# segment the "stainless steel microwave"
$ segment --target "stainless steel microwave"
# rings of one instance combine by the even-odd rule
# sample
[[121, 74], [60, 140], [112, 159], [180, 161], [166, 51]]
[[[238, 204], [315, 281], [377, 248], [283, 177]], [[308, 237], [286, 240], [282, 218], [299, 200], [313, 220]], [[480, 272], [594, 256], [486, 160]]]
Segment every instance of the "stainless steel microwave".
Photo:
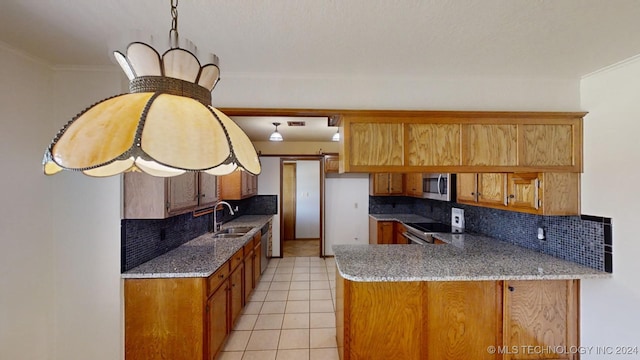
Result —
[[455, 191], [456, 187], [455, 180], [455, 174], [443, 173], [424, 173], [422, 180], [422, 198], [446, 201], [450, 201], [455, 200]]

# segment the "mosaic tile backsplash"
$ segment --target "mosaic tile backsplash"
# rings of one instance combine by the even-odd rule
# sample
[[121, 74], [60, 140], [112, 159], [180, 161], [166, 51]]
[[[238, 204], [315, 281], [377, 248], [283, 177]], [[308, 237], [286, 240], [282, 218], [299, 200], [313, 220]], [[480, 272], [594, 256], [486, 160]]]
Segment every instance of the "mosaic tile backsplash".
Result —
[[[465, 231], [491, 236], [501, 240], [603, 271], [612, 272], [612, 238], [611, 219], [587, 215], [577, 216], [543, 216], [465, 205], [457, 203], [407, 197], [381, 197], [369, 196], [369, 212], [378, 214], [391, 213], [415, 213], [445, 223], [451, 223], [451, 207], [463, 208], [465, 212]], [[537, 230], [540, 226], [545, 230], [546, 239], [542, 241], [537, 239]]]
[[[212, 214], [194, 217], [192, 213], [188, 213], [164, 219], [121, 219], [121, 271], [124, 272], [165, 253], [211, 230], [213, 222]], [[269, 215], [277, 213], [277, 195], [260, 195], [237, 201], [227, 201], [234, 207], [239, 207], [233, 216], [226, 207], [218, 211], [218, 221], [226, 222], [236, 217], [244, 215]]]

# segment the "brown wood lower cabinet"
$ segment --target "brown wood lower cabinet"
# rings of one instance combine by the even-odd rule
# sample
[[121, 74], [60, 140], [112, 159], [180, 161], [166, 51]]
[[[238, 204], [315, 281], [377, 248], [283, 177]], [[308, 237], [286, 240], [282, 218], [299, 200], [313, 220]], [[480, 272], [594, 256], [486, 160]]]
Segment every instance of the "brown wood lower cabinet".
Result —
[[169, 278], [147, 279], [125, 279], [124, 286], [125, 308], [125, 359], [130, 360], [188, 360], [201, 359], [213, 360], [220, 351], [228, 335], [236, 322], [249, 295], [260, 274], [259, 261], [256, 274], [255, 262], [254, 241], [247, 243], [252, 252], [245, 254], [246, 246], [238, 251], [212, 275], [207, 278]]
[[336, 330], [340, 360], [367, 359], [439, 360], [476, 359], [577, 359], [571, 354], [555, 354], [552, 349], [567, 349], [578, 344], [578, 280], [483, 281], [413, 282], [355, 282], [344, 279], [336, 271]]

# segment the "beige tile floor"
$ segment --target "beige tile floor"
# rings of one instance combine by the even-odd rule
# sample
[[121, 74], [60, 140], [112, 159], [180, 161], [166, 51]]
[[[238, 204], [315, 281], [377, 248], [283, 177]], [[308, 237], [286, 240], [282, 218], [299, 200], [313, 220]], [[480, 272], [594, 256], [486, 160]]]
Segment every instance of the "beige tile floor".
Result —
[[338, 360], [338, 355], [335, 334], [335, 265], [333, 258], [324, 259], [317, 257], [287, 257], [280, 259], [271, 259], [250, 299], [217, 360], [246, 360], [250, 359], [263, 360]]

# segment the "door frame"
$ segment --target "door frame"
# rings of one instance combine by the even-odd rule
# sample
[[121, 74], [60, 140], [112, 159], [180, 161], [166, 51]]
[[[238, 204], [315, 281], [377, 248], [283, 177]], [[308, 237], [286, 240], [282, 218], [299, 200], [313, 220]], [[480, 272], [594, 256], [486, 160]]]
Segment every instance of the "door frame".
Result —
[[[304, 155], [280, 156], [280, 194], [283, 195], [283, 167], [285, 162], [288, 162], [300, 160], [317, 160], [319, 163], [319, 194], [320, 198], [319, 217], [319, 250], [318, 257], [324, 257], [323, 253], [324, 235], [324, 183], [325, 179], [324, 164], [324, 154], [319, 155]], [[283, 202], [281, 198], [279, 207], [280, 219], [280, 257], [284, 258], [284, 216], [282, 216], [283, 212]]]

